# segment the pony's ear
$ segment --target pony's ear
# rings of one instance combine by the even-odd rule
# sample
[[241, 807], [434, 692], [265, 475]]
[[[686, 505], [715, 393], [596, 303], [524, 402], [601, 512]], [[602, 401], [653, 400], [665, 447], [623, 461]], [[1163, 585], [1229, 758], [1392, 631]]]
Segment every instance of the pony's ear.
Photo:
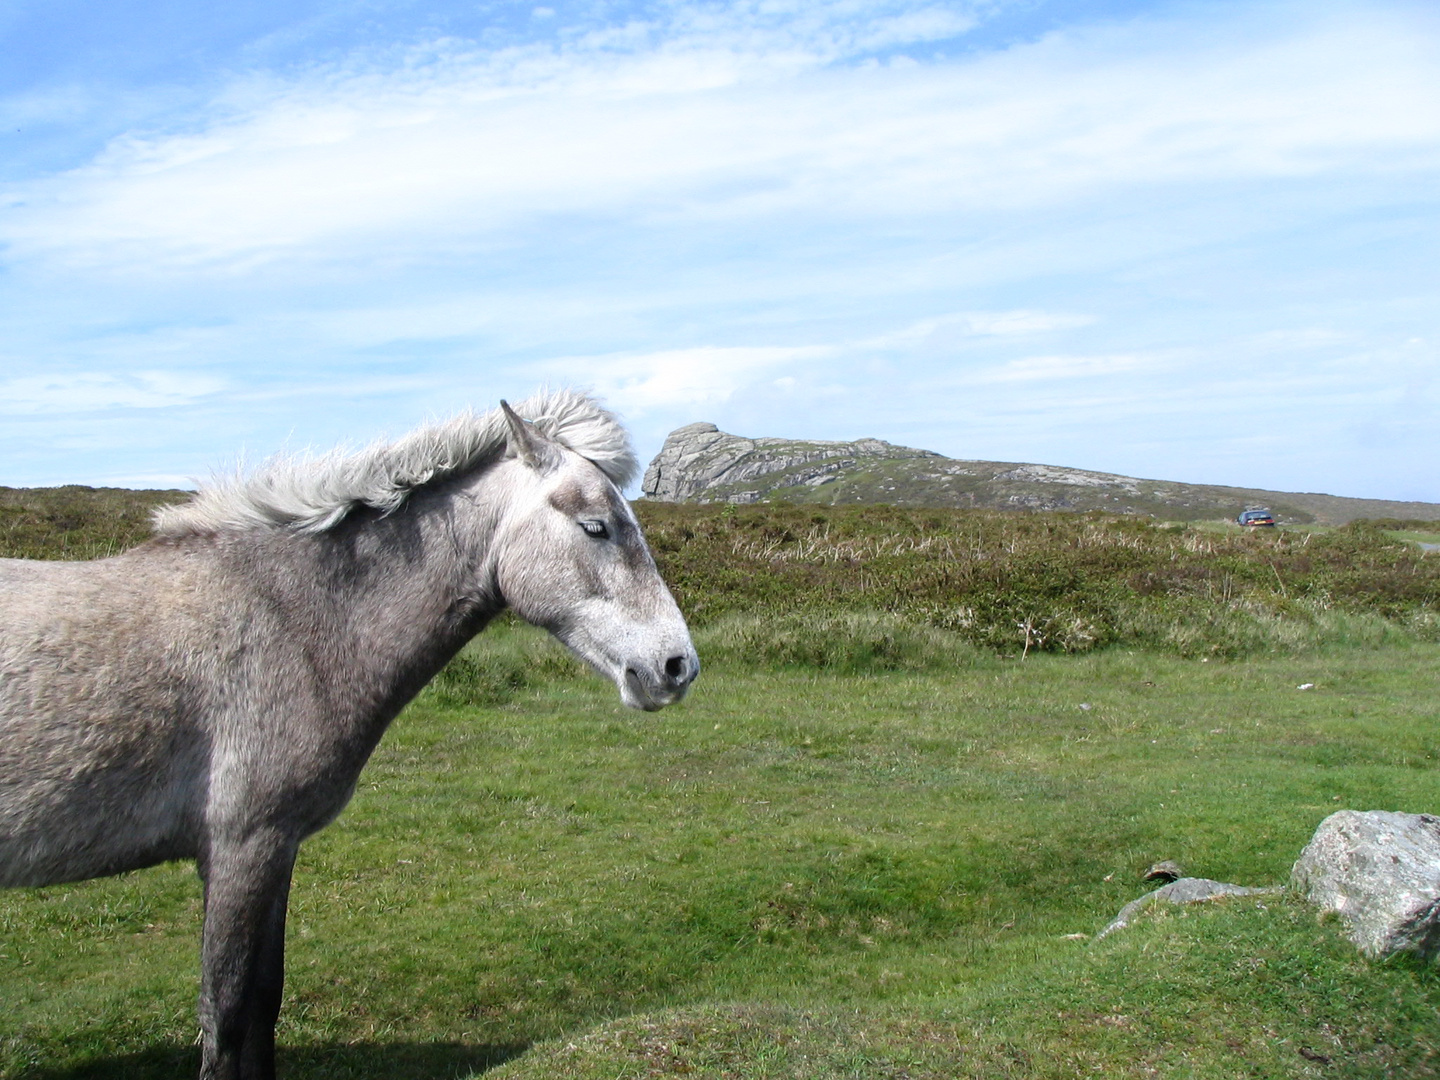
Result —
[[556, 444], [550, 439], [516, 414], [506, 401], [500, 400], [500, 406], [509, 426], [508, 453], [517, 457], [527, 465], [540, 472], [547, 473], [559, 466], [563, 458]]

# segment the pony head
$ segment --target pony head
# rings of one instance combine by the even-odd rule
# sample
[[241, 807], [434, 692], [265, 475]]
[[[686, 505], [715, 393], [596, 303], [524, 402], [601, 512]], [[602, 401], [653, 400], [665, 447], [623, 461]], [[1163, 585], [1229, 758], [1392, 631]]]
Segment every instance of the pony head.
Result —
[[686, 623], [656, 567], [635, 515], [610, 476], [593, 462], [519, 417], [504, 401], [500, 404], [508, 425], [507, 454], [495, 468], [507, 471], [507, 506], [491, 551], [494, 580], [505, 601], [521, 618], [547, 630], [617, 686], [624, 704], [651, 712], [682, 698], [699, 672], [699, 663]]

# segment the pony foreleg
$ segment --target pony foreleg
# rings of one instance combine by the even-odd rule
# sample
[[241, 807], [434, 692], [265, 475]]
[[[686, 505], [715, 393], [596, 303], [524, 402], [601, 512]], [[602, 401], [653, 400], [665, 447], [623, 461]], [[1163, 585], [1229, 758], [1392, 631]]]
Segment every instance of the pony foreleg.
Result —
[[237, 845], [213, 845], [201, 867], [205, 887], [201, 985], [199, 1012], [202, 1031], [201, 1080], [274, 1080], [274, 1029], [283, 990], [285, 916], [296, 844], [286, 837], [258, 832]]
[[285, 928], [291, 875], [288, 868], [277, 894], [271, 902], [258, 952], [250, 996], [249, 1017], [241, 1053], [240, 1077], [267, 1080], [275, 1075], [275, 1029], [282, 1002], [284, 979]]

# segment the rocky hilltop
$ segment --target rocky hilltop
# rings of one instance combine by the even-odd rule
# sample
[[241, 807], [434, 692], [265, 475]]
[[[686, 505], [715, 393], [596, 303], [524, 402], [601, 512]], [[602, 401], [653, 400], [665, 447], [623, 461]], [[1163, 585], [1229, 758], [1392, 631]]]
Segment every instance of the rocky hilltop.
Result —
[[1051, 465], [952, 459], [929, 451], [897, 446], [874, 438], [847, 442], [739, 437], [702, 421], [673, 430], [646, 472], [641, 486], [646, 497], [662, 501], [754, 503], [764, 501], [835, 504], [886, 503], [894, 505], [1076, 511], [1101, 510], [1116, 513], [1149, 515], [1172, 521], [1231, 518], [1248, 505], [1266, 505], [1283, 522], [1338, 525], [1360, 517], [1440, 521], [1440, 504], [1359, 499], [1311, 493], [1290, 493], [1153, 480]]

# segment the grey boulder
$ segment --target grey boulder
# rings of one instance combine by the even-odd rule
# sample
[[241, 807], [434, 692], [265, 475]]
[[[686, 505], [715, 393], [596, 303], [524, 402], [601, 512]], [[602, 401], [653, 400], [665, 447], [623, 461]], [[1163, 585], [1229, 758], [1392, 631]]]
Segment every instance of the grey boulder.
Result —
[[1262, 888], [1247, 887], [1201, 878], [1182, 877], [1125, 905], [1114, 920], [1097, 935], [1097, 940], [1129, 925], [1131, 921], [1147, 908], [1163, 901], [1175, 905], [1180, 905], [1209, 900], [1223, 896], [1237, 896], [1260, 895], [1276, 893], [1280, 890], [1274, 887]]
[[1323, 820], [1292, 870], [1292, 888], [1313, 903], [1339, 914], [1349, 927], [1351, 939], [1364, 954], [1378, 958], [1410, 950], [1430, 959], [1440, 953], [1440, 817], [1426, 814], [1342, 810]]

